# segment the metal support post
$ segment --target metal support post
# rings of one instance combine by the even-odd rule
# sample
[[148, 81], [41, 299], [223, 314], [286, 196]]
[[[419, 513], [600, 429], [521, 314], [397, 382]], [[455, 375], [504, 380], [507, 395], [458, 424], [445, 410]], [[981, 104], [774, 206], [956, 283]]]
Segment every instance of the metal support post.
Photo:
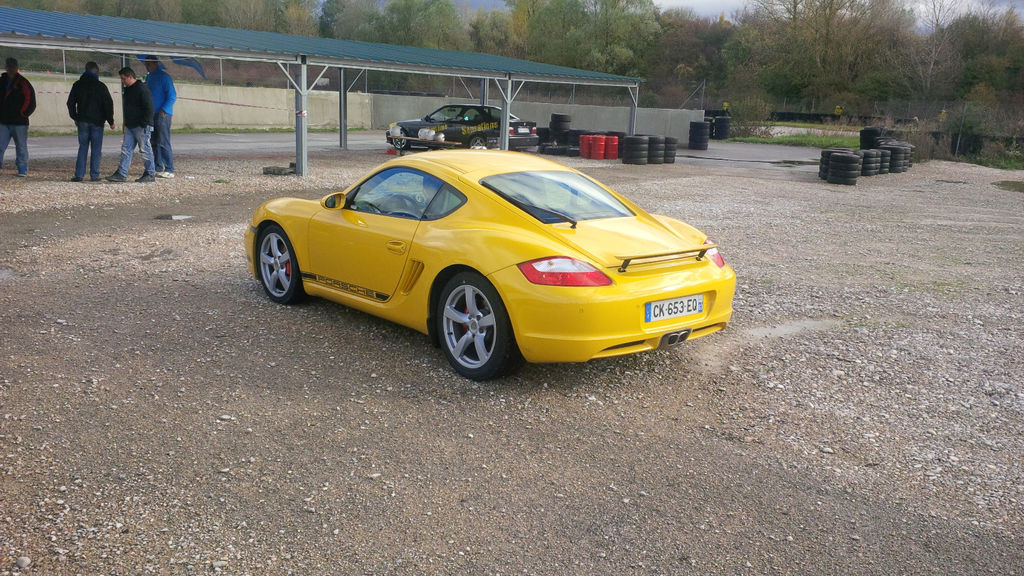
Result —
[[347, 94], [345, 68], [338, 68], [339, 76], [339, 118], [340, 148], [344, 150], [348, 150], [347, 135]]
[[489, 98], [489, 79], [485, 78], [480, 78], [480, 105], [487, 105]]
[[502, 91], [502, 98], [503, 102], [502, 109], [502, 117], [500, 129], [500, 150], [509, 150], [510, 107], [512, 99], [512, 84], [511, 75], [506, 75], [504, 83], [506, 87]]
[[301, 58], [299, 78], [296, 84], [296, 116], [295, 120], [296, 142], [296, 175], [301, 176], [307, 175], [308, 153], [308, 130], [307, 115], [308, 95], [307, 72], [307, 58], [304, 54]]
[[634, 135], [636, 132], [636, 126], [638, 102], [639, 85], [636, 85], [627, 87], [629, 91], [631, 100], [629, 116], [629, 125], [627, 131], [629, 135]]

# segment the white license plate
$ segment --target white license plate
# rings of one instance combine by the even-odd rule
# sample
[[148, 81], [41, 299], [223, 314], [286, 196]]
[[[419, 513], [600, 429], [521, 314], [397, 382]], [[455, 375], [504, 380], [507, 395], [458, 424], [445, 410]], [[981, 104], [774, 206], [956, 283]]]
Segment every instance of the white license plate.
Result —
[[529, 134], [531, 130], [527, 127], [517, 127], [517, 132], [521, 134]]
[[698, 314], [703, 312], [704, 298], [702, 294], [678, 298], [645, 303], [645, 322], [654, 322], [662, 320]]

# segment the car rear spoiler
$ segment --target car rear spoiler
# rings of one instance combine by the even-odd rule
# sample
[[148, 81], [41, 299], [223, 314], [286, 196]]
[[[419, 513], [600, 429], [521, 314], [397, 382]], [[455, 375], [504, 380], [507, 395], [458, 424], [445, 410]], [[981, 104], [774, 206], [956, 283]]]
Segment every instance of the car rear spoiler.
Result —
[[679, 251], [650, 254], [623, 256], [616, 256], [616, 259], [622, 260], [622, 265], [618, 268], [618, 272], [622, 273], [626, 272], [630, 264], [638, 260], [656, 260], [680, 258], [686, 258], [694, 256], [697, 261], [703, 260], [707, 252], [713, 248], [717, 248], [717, 244], [705, 244], [698, 248]]

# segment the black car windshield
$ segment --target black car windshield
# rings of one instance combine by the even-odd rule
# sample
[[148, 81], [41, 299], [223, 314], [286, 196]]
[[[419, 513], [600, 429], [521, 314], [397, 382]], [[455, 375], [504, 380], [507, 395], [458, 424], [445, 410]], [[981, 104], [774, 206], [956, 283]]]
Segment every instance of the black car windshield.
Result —
[[426, 120], [430, 122], [449, 122], [460, 117], [460, 113], [464, 107], [458, 106], [446, 106], [436, 110], [427, 116]]
[[558, 171], [537, 171], [500, 174], [481, 179], [481, 184], [543, 222], [550, 223], [631, 216], [633, 212], [613, 195], [591, 180], [577, 173]]

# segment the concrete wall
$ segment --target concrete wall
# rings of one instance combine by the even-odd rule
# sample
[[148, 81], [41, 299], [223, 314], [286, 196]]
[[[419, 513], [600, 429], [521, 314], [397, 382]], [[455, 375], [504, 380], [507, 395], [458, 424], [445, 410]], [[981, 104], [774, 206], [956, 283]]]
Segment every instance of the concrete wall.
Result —
[[[295, 119], [295, 91], [281, 88], [256, 88], [178, 83], [176, 87], [178, 95], [173, 124], [174, 128], [293, 128]], [[442, 105], [453, 103], [477, 103], [469, 99], [368, 94], [350, 92], [347, 96], [348, 128], [384, 129], [396, 121], [420, 118]], [[572, 115], [573, 129], [628, 132], [629, 108], [526, 102], [512, 104], [512, 113], [523, 119], [537, 122], [538, 126], [548, 126], [552, 112]], [[37, 110], [30, 120], [32, 129], [40, 131], [73, 131], [74, 126], [67, 114], [66, 101], [75, 78], [47, 77], [30, 77], [37, 92]], [[641, 109], [637, 111], [636, 133], [675, 136], [685, 143], [688, 139], [689, 122], [703, 120], [703, 110]], [[339, 95], [330, 91], [314, 91], [309, 95], [307, 117], [310, 128], [337, 128]], [[114, 99], [116, 123], [121, 124], [120, 82], [105, 79]], [[499, 105], [499, 101], [492, 100], [490, 104]]]

